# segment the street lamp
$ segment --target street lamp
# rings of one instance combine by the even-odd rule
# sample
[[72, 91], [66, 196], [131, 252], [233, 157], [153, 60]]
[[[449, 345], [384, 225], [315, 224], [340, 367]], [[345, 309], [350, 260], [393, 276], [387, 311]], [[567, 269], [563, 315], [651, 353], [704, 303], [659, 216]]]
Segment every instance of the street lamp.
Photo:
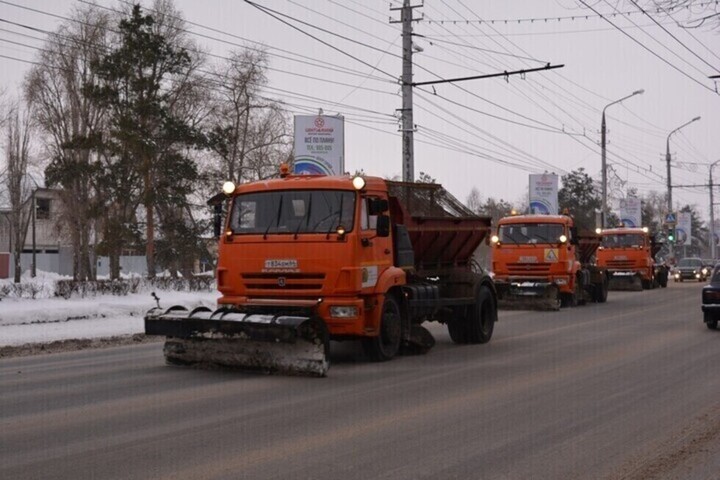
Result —
[[675, 133], [686, 126], [692, 123], [701, 119], [702, 117], [698, 116], [678, 127], [669, 133], [666, 140], [666, 153], [667, 175], [668, 201], [668, 213], [672, 212], [672, 195], [671, 172], [671, 164], [670, 166], [671, 159], [669, 143], [670, 137]]
[[[672, 213], [672, 194], [671, 171], [671, 159], [669, 143], [671, 136], [679, 130], [692, 123], [701, 119], [702, 117], [698, 116], [671, 131], [668, 135], [666, 141], [666, 159], [667, 177], [668, 199], [668, 214]], [[671, 241], [669, 255], [668, 255], [671, 261], [675, 258], [674, 246]]]
[[607, 108], [615, 104], [617, 104], [633, 96], [644, 93], [644, 89], [639, 89], [628, 95], [605, 106], [602, 111], [601, 132], [601, 149], [602, 171], [602, 199], [601, 222], [601, 229], [605, 228], [605, 223], [607, 207], [607, 172], [606, 149], [606, 119], [605, 112]]
[[710, 235], [711, 253], [711, 257], [714, 261], [716, 257], [716, 243], [715, 239], [714, 218], [714, 214], [713, 183], [712, 170], [714, 166], [720, 163], [720, 159], [709, 165], [709, 185], [710, 207]]

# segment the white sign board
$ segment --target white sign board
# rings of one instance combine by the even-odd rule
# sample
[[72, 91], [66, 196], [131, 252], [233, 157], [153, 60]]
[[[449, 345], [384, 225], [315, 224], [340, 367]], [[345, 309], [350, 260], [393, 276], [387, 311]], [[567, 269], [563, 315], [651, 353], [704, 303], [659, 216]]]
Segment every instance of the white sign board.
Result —
[[628, 198], [620, 200], [620, 220], [624, 227], [642, 227], [642, 212], [641, 201], [639, 198], [629, 197]]
[[681, 212], [677, 215], [676, 238], [676, 245], [691, 245], [691, 212]]
[[314, 115], [296, 115], [294, 119], [294, 174], [331, 175], [340, 175], [344, 173], [344, 117], [340, 116]]
[[529, 177], [529, 191], [530, 213], [539, 214], [550, 214], [554, 215], [558, 214], [558, 176], [554, 174], [531, 174]]

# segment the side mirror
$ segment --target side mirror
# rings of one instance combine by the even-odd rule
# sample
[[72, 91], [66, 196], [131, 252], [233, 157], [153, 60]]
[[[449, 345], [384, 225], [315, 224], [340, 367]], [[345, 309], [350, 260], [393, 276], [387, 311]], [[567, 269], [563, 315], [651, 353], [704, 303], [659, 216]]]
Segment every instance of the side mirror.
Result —
[[220, 238], [221, 234], [222, 226], [222, 213], [223, 207], [221, 203], [213, 205], [213, 217], [214, 235], [216, 239]]
[[371, 198], [368, 202], [368, 211], [369, 215], [379, 215], [388, 211], [389, 209], [389, 204], [387, 199]]
[[379, 215], [377, 218], [376, 228], [376, 232], [378, 237], [389, 237], [390, 233], [390, 217], [386, 215]]

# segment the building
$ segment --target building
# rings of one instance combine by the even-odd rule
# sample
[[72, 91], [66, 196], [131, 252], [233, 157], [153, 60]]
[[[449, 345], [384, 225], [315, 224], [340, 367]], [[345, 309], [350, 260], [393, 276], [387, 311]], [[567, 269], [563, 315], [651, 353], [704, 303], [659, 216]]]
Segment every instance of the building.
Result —
[[[58, 190], [45, 188], [37, 188], [21, 207], [26, 211], [32, 213], [32, 205], [35, 204], [35, 216], [30, 216], [21, 257], [21, 263], [23, 271], [31, 269], [34, 259], [37, 270], [54, 272], [66, 275], [72, 275], [72, 248], [69, 237], [62, 227], [62, 204]], [[8, 207], [0, 209], [0, 258], [0, 278], [12, 278], [14, 274], [14, 263], [12, 259], [13, 243], [10, 218], [11, 211]]]

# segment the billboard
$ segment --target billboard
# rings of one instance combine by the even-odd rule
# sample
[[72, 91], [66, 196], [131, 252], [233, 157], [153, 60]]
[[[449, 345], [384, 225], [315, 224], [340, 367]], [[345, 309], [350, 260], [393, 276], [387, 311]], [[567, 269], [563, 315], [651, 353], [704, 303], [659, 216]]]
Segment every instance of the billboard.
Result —
[[300, 174], [340, 175], [344, 173], [344, 117], [339, 116], [320, 115], [295, 115], [294, 120], [294, 174]]
[[691, 238], [692, 234], [691, 227], [691, 212], [681, 212], [677, 214], [676, 237], [676, 245], [691, 245]]
[[530, 213], [539, 214], [550, 214], [554, 215], [558, 214], [558, 176], [554, 174], [533, 174], [529, 175], [529, 195]]
[[628, 198], [620, 200], [620, 219], [623, 226], [628, 227], [642, 227], [642, 212], [641, 199], [633, 197], [628, 197]]

